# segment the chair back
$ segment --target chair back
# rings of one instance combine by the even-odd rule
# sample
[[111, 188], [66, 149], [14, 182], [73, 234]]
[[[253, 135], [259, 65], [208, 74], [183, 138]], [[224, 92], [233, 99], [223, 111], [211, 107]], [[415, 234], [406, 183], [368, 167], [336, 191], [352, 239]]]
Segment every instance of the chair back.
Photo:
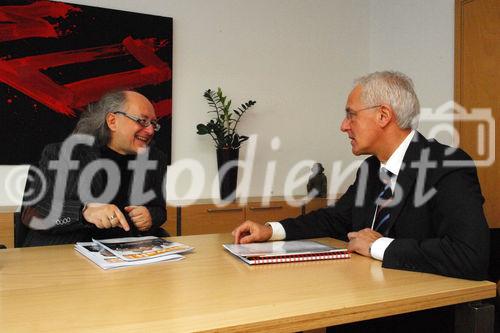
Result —
[[490, 255], [489, 274], [489, 278], [491, 281], [498, 282], [500, 279], [500, 228], [490, 228]]
[[22, 223], [21, 216], [22, 212], [17, 212], [15, 213], [14, 214], [14, 247], [23, 247], [24, 242], [26, 238], [29, 228], [25, 225]]

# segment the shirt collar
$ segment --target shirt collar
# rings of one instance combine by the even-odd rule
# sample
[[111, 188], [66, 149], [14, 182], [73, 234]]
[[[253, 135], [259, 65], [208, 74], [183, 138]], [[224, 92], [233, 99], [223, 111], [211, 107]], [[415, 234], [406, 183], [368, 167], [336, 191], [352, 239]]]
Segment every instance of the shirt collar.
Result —
[[392, 154], [386, 162], [387, 163], [381, 163], [380, 168], [384, 167], [392, 173], [397, 176], [401, 167], [403, 160], [405, 154], [415, 134], [415, 130], [412, 130], [398, 147]]

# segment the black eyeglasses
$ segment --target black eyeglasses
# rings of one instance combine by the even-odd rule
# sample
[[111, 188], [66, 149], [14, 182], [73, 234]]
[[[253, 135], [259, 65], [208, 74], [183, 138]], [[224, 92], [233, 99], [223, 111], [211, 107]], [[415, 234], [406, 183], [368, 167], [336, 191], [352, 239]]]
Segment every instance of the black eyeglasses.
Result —
[[159, 131], [161, 127], [161, 125], [155, 120], [150, 120], [131, 115], [121, 111], [112, 112], [115, 114], [121, 114], [134, 121], [140, 125], [145, 128], [151, 125], [153, 128], [155, 132]]

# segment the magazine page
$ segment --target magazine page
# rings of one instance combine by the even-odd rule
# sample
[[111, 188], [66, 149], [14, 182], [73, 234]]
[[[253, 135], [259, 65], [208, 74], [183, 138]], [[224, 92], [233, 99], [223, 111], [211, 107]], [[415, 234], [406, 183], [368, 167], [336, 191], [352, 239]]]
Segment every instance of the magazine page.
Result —
[[225, 244], [222, 246], [237, 256], [249, 257], [262, 256], [276, 256], [291, 255], [328, 252], [346, 251], [346, 249], [339, 249], [315, 241], [305, 240], [299, 240], [295, 241], [279, 241], [258, 243], [242, 244]]
[[185, 258], [181, 255], [175, 254], [137, 261], [125, 261], [117, 257], [110, 252], [106, 249], [98, 244], [93, 242], [80, 242], [75, 245], [75, 250], [82, 254], [103, 269], [111, 269], [130, 266], [135, 266], [163, 261], [177, 261]]
[[193, 248], [187, 245], [181, 243], [173, 242], [154, 236], [147, 236], [143, 237], [132, 237], [98, 240], [92, 240], [101, 245], [119, 258], [126, 261], [136, 261], [154, 258], [174, 254], [178, 254], [187, 252], [193, 250]]

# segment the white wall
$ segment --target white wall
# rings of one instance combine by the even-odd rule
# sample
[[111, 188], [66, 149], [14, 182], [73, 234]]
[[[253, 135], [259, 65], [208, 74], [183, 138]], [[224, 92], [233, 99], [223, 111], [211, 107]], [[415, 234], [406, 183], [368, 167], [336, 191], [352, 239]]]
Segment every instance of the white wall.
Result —
[[[454, 58], [454, 0], [423, 0], [419, 1], [409, 0], [370, 0], [370, 27], [369, 32], [370, 56], [369, 70], [374, 71], [388, 69], [396, 69], [405, 73], [413, 79], [420, 102], [422, 108], [430, 108], [434, 111], [443, 104], [453, 99]], [[422, 119], [418, 129], [426, 136], [430, 134], [435, 123]], [[445, 131], [432, 136], [447, 144], [452, 144], [452, 137]], [[449, 115], [447, 123], [451, 126], [453, 117]]]
[[[430, 1], [364, 0], [351, 1], [337, 0], [211, 0], [152, 0], [139, 2], [135, 0], [74, 0], [69, 2], [174, 17], [173, 90], [173, 162], [188, 158], [198, 159], [206, 169], [206, 177], [209, 183], [216, 177], [215, 151], [209, 138], [196, 135], [195, 124], [208, 120], [207, 106], [202, 97], [203, 90], [220, 86], [236, 103], [252, 98], [258, 103], [243, 119], [239, 129], [242, 134], [256, 134], [257, 140], [254, 170], [249, 195], [261, 196], [267, 161], [277, 160], [277, 170], [273, 187], [273, 195], [282, 195], [286, 175], [293, 165], [304, 159], [321, 161], [331, 182], [330, 170], [334, 161], [343, 161], [343, 168], [354, 160], [345, 136], [339, 130], [346, 98], [354, 78], [370, 71], [384, 69], [398, 69], [413, 77], [423, 106], [435, 107], [444, 101], [452, 98], [453, 72], [453, 0]], [[177, 188], [181, 194], [190, 185], [189, 177], [185, 174], [179, 180]], [[278, 150], [271, 149], [271, 139], [279, 137], [282, 144]], [[206, 184], [201, 197], [211, 197], [210, 184]], [[251, 145], [247, 142], [241, 153], [243, 158]], [[305, 185], [293, 192], [299, 194], [305, 193]]]
[[0, 165], [0, 183], [2, 187], [0, 191], [0, 212], [11, 212], [19, 210], [21, 205], [29, 167], [28, 165], [10, 166]]
[[[258, 103], [243, 119], [239, 129], [242, 134], [257, 134], [256, 153], [250, 195], [259, 196], [262, 192], [267, 161], [278, 160], [273, 195], [282, 195], [285, 178], [290, 168], [304, 158], [322, 161], [328, 171], [333, 160], [352, 160], [345, 136], [339, 130], [346, 97], [354, 77], [366, 72], [369, 64], [369, 27], [358, 22], [369, 22], [369, 8], [366, 1], [303, 1], [270, 1], [266, 0], [248, 1], [221, 0], [213, 1], [182, 0], [176, 1], [152, 0], [139, 3], [134, 0], [79, 0], [68, 2], [174, 17], [173, 90], [173, 162], [188, 158], [196, 158], [205, 167], [207, 183], [201, 197], [211, 197], [211, 184], [217, 175], [215, 152], [210, 138], [196, 135], [195, 124], [209, 120], [207, 113], [208, 107], [201, 94], [207, 89], [221, 87], [236, 103], [252, 98]], [[190, 185], [188, 174], [184, 173], [178, 187], [180, 194]], [[274, 136], [281, 139], [281, 148], [274, 152], [269, 144]], [[249, 144], [245, 143], [240, 157], [244, 157]], [[305, 194], [305, 184], [296, 192]]]

